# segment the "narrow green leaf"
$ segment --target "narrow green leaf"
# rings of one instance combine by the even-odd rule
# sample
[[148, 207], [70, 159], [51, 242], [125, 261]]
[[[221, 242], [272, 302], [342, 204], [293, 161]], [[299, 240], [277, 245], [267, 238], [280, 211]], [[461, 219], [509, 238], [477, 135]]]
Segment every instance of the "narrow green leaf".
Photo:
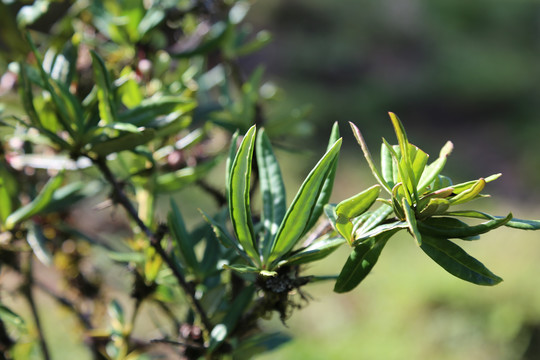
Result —
[[451, 274], [466, 281], [479, 285], [486, 285], [491, 286], [499, 283], [503, 280], [494, 274], [489, 270], [480, 262], [468, 254], [460, 247], [447, 239], [424, 236], [421, 248], [425, 253], [444, 269]]
[[146, 144], [155, 137], [155, 129], [145, 129], [137, 133], [131, 133], [123, 134], [117, 137], [111, 138], [91, 144], [90, 151], [95, 153], [99, 156], [103, 157], [113, 153], [127, 150], [131, 150], [140, 145]]
[[52, 256], [49, 250], [46, 245], [47, 240], [44, 235], [40, 227], [34, 224], [29, 227], [26, 239], [34, 254], [39, 261], [45, 265], [48, 266], [52, 265]]
[[177, 251], [178, 257], [182, 262], [185, 268], [189, 269], [195, 273], [199, 273], [199, 261], [198, 261], [194, 251], [195, 242], [189, 235], [186, 228], [180, 211], [175, 202], [171, 198], [170, 202], [171, 210], [168, 215], [168, 224], [172, 237], [174, 241], [174, 245]]
[[376, 167], [374, 163], [368, 148], [358, 128], [351, 121], [349, 123], [352, 129], [354, 135], [357, 141], [361, 147], [367, 162], [374, 176], [381, 185], [387, 192], [391, 194], [391, 188], [385, 180], [382, 175]]
[[398, 181], [397, 172], [397, 168], [394, 167], [394, 163], [391, 152], [388, 149], [384, 142], [381, 146], [381, 169], [383, 178], [387, 183], [390, 188], [393, 188]]
[[41, 128], [41, 122], [34, 105], [34, 99], [32, 91], [32, 85], [29, 79], [28, 73], [29, 69], [28, 65], [21, 62], [19, 65], [19, 91], [22, 101], [25, 112], [28, 116], [32, 125], [38, 128]]
[[2, 304], [0, 304], [0, 320], [5, 323], [13, 325], [21, 331], [26, 331], [26, 325], [24, 320], [21, 316], [17, 314], [7, 307]]
[[389, 239], [394, 233], [396, 231], [390, 231], [381, 234], [371, 239], [356, 246], [353, 250], [343, 267], [334, 286], [334, 291], [338, 293], [342, 293], [350, 291], [356, 287], [370, 272], [375, 265], [384, 247]]
[[[505, 224], [505, 226], [518, 229], [525, 230], [540, 230], [540, 220], [527, 220], [521, 219], [513, 218]], [[502, 219], [505, 217], [499, 216], [493, 216], [482, 212], [470, 210], [464, 210], [462, 211], [456, 211], [446, 212], [445, 215], [458, 216], [473, 218], [486, 219], [490, 220], [495, 219]]]
[[395, 221], [393, 222], [379, 225], [355, 238], [354, 244], [355, 246], [370, 239], [381, 235], [387, 232], [392, 232], [394, 233], [402, 229], [409, 229], [409, 224], [405, 221]]
[[130, 123], [138, 127], [148, 125], [159, 117], [168, 115], [172, 113], [176, 115], [183, 115], [193, 110], [197, 105], [196, 101], [190, 98], [183, 96], [162, 96], [158, 97], [154, 97], [144, 100], [137, 106], [120, 113], [117, 120], [120, 122]]
[[[467, 190], [469, 190], [475, 185], [476, 185], [479, 180], [473, 180], [471, 181], [470, 181], [454, 185], [452, 185], [455, 194], [460, 194]], [[483, 178], [486, 183], [488, 183], [497, 179], [503, 174], [499, 173], [498, 174], [494, 174], [489, 176], [485, 178]]]
[[117, 117], [116, 102], [114, 98], [113, 87], [112, 82], [104, 61], [95, 51], [91, 51], [92, 61], [92, 65], [96, 81], [99, 112], [101, 118], [105, 124], [110, 124], [117, 121]]
[[354, 232], [355, 232], [356, 236], [360, 236], [374, 228], [387, 218], [391, 214], [393, 210], [391, 206], [384, 204], [376, 210], [363, 222], [358, 224], [358, 225]]
[[31, 202], [17, 210], [7, 217], [5, 225], [7, 229], [12, 229], [17, 224], [41, 212], [49, 203], [53, 197], [54, 193], [61, 185], [64, 179], [64, 173], [62, 172], [50, 179], [45, 185], [39, 194]]
[[418, 219], [425, 219], [430, 217], [434, 215], [438, 215], [442, 214], [450, 207], [451, 203], [447, 199], [441, 198], [430, 198], [426, 205], [422, 207], [417, 207], [422, 209], [420, 211], [417, 215]]
[[329, 175], [328, 171], [333, 164], [339, 153], [342, 140], [338, 139], [331, 148], [321, 159], [308, 175], [300, 188], [288, 210], [279, 228], [275, 239], [272, 246], [270, 255], [264, 265], [268, 265], [275, 261], [279, 261], [280, 258], [291, 250], [298, 241], [305, 233], [307, 229], [308, 222], [313, 212], [325, 181]]
[[418, 183], [418, 190], [420, 195], [426, 191], [428, 187], [433, 181], [440, 173], [443, 169], [446, 163], [448, 157], [452, 151], [453, 145], [449, 140], [443, 147], [440, 152], [439, 158], [432, 163], [427, 166], [421, 176]]
[[[329, 168], [326, 178], [314, 208], [307, 225], [306, 229], [310, 229], [313, 228], [324, 211], [324, 207], [330, 199], [332, 192], [338, 164], [338, 157], [336, 157], [334, 161]], [[331, 148], [340, 137], [339, 127], [337, 122], [335, 122], [332, 128], [327, 147], [326, 151], [330, 150]]]
[[228, 335], [232, 333], [236, 326], [240, 317], [244, 314], [251, 303], [255, 292], [255, 286], [250, 286], [243, 289], [234, 299], [230, 305], [223, 320], [212, 329], [210, 336], [209, 352], [215, 350], [219, 344], [221, 344], [226, 339]]
[[402, 207], [404, 211], [406, 220], [408, 224], [409, 230], [409, 231], [415, 240], [419, 247], [422, 243], [422, 237], [418, 229], [414, 211], [410, 206], [406, 200], [407, 199], [403, 199], [402, 202]]
[[223, 267], [225, 269], [231, 270], [238, 273], [239, 274], [259, 274], [260, 270], [260, 269], [257, 268], [252, 266], [239, 264], [229, 264], [231, 265], [224, 264]]
[[251, 213], [249, 192], [250, 190], [251, 167], [256, 131], [256, 127], [252, 126], [244, 137], [231, 167], [228, 185], [228, 191], [229, 195], [228, 202], [230, 215], [234, 230], [238, 240], [255, 265], [261, 265], [261, 261], [256, 246]]
[[[452, 205], [455, 205], [467, 202], [476, 198], [484, 188], [487, 182], [482, 178], [481, 178], [475, 182], [467, 189], [461, 192], [457, 195], [448, 199]], [[455, 193], [456, 191], [456, 187], [453, 187]]]
[[346, 241], [340, 237], [334, 237], [330, 238], [323, 239], [316, 241], [307, 247], [295, 253], [287, 258], [282, 262], [280, 262], [279, 266], [290, 265], [298, 265], [316, 261], [322, 259], [330, 254], [334, 251]]
[[263, 225], [265, 230], [262, 245], [263, 257], [268, 258], [272, 243], [286, 212], [286, 196], [285, 189], [279, 165], [274, 155], [270, 141], [263, 128], [257, 133], [256, 146], [256, 150], [257, 162], [259, 171], [260, 185], [263, 207]]
[[421, 233], [424, 234], [435, 237], [454, 238], [465, 238], [474, 237], [483, 234], [508, 223], [512, 218], [512, 214], [508, 214], [505, 218], [494, 219], [478, 225], [471, 226], [457, 219], [448, 217], [437, 217], [429, 218], [423, 221], [418, 222], [418, 228]]
[[159, 193], [168, 193], [180, 190], [202, 178], [208, 174], [222, 159], [220, 156], [214, 158], [201, 163], [194, 167], [188, 167], [158, 176], [156, 180], [157, 185], [156, 190]]

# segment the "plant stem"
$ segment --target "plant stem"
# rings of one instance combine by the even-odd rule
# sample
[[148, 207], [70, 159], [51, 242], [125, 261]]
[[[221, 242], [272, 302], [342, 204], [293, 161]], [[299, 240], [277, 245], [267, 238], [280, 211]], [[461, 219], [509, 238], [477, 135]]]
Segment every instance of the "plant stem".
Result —
[[129, 215], [150, 240], [150, 244], [156, 251], [171, 270], [177, 281], [187, 296], [193, 309], [198, 315], [203, 326], [208, 334], [213, 327], [206, 314], [202, 306], [196, 297], [194, 289], [189, 284], [174, 262], [162, 247], [161, 242], [166, 232], [166, 226], [160, 226], [155, 233], [145, 224], [139, 216], [137, 211], [129, 200], [118, 182], [108, 166], [105, 159], [102, 158], [92, 159], [98, 167], [107, 180], [113, 187], [113, 200], [120, 204], [126, 210]]
[[43, 359], [47, 360], [51, 359], [47, 344], [45, 340], [44, 333], [33, 294], [32, 289], [32, 283], [33, 279], [32, 272], [32, 255], [31, 252], [28, 256], [27, 262], [24, 269], [25, 281], [21, 289], [23, 294], [28, 302], [30, 306], [31, 312], [38, 334], [39, 341], [43, 357]]

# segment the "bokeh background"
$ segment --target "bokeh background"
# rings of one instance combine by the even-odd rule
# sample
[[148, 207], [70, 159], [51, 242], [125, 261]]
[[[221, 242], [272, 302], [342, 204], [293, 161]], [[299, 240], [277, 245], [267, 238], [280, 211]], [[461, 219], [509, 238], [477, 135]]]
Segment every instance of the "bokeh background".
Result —
[[[502, 172], [504, 176], [487, 187], [494, 199], [484, 199], [475, 204], [479, 209], [502, 215], [510, 211], [517, 217], [540, 219], [540, 118], [540, 2], [531, 0], [385, 0], [369, 1], [347, 0], [272, 0], [255, 2], [246, 20], [256, 29], [268, 29], [273, 35], [273, 42], [261, 51], [242, 59], [241, 65], [248, 73], [263, 63], [266, 69], [265, 78], [281, 88], [281, 106], [286, 109], [311, 105], [309, 137], [291, 147], [309, 148], [313, 151], [278, 151], [290, 189], [296, 189], [326, 143], [331, 124], [338, 120], [345, 140], [333, 198], [337, 202], [374, 184], [360, 150], [349, 131], [347, 121], [353, 121], [361, 129], [373, 153], [377, 155], [381, 137], [395, 142], [387, 112], [394, 111], [405, 124], [410, 140], [434, 156], [446, 141], [451, 140], [456, 147], [444, 172], [458, 182]], [[308, 286], [311, 302], [283, 325], [277, 318], [263, 326], [293, 334], [294, 341], [258, 359], [368, 359], [372, 360], [435, 359], [511, 360], [540, 358], [540, 234], [502, 229], [482, 237], [482, 241], [464, 244], [464, 248], [506, 281], [493, 288], [474, 286], [448, 275], [421, 252], [409, 236], [397, 236], [389, 242], [373, 272], [360, 287], [345, 295], [333, 294], [331, 282]], [[85, 353], [62, 334], [51, 338], [51, 348], [63, 348], [54, 357], [60, 359], [84, 359]], [[336, 274], [348, 255], [348, 250], [344, 248], [308, 271], [319, 274]], [[46, 330], [58, 335], [58, 311], [51, 305], [51, 313], [44, 313]], [[200, 194], [187, 189], [179, 196], [186, 201], [200, 201]], [[67, 329], [73, 319], [60, 314]], [[199, 216], [195, 209], [185, 217]]]
[[[334, 197], [336, 202], [374, 183], [360, 150], [349, 131], [347, 121], [357, 123], [373, 153], [378, 153], [381, 136], [395, 142], [387, 112], [394, 111], [405, 124], [410, 140], [434, 156], [447, 139], [456, 145], [445, 172], [457, 182], [501, 172], [504, 176], [487, 188], [494, 198], [477, 201], [474, 205], [500, 215], [511, 210], [516, 217], [540, 218], [540, 142], [540, 3], [535, 1], [393, 0], [367, 1], [284, 0], [259, 2], [252, 9], [249, 19], [256, 27], [269, 29], [275, 37], [271, 45], [243, 62], [248, 69], [262, 63], [267, 67], [266, 76], [284, 89], [283, 101], [293, 106], [313, 104], [309, 118], [314, 130], [310, 143], [315, 146], [324, 142], [332, 122], [339, 121], [345, 140]], [[297, 340], [262, 359], [540, 359], [540, 238], [537, 234], [503, 229], [483, 237], [482, 241], [464, 245], [466, 249], [506, 280], [494, 288], [475, 287], [450, 276], [425, 257], [407, 235], [392, 239], [374, 270], [362, 285], [347, 295], [330, 294], [332, 284], [320, 284], [309, 289], [314, 300], [287, 322], [288, 330]], [[324, 274], [337, 272], [348, 253], [343, 249], [312, 271]], [[283, 153], [282, 157], [293, 173], [302, 157]], [[282, 328], [278, 321], [271, 326]]]

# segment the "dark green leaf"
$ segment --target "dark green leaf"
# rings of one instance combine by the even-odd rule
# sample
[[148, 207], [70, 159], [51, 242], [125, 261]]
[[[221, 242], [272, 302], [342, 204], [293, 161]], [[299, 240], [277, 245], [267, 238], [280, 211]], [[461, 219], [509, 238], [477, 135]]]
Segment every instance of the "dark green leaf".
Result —
[[469, 282], [480, 285], [495, 285], [503, 280], [494, 274], [484, 266], [481, 262], [467, 254], [464, 250], [457, 245], [447, 239], [424, 236], [421, 248], [426, 254], [449, 273], [457, 277]]
[[178, 257], [182, 262], [184, 266], [182, 267], [189, 269], [195, 273], [199, 273], [199, 263], [194, 251], [195, 242], [189, 235], [185, 226], [182, 216], [178, 207], [172, 199], [170, 200], [171, 210], [168, 215], [168, 224], [172, 237], [174, 240], [174, 244], [177, 251]]
[[240, 318], [246, 311], [248, 306], [251, 304], [255, 290], [254, 285], [243, 289], [235, 298], [229, 307], [223, 320], [219, 324], [215, 325], [211, 332], [210, 337], [209, 351], [212, 351], [227, 338], [227, 336], [233, 332]]
[[131, 150], [140, 145], [146, 144], [155, 137], [155, 129], [145, 129], [137, 133], [127, 133], [114, 138], [109, 138], [103, 141], [93, 143], [90, 148], [90, 151], [95, 153], [98, 155], [103, 157], [116, 152], [127, 150]]
[[[540, 220], [526, 220], [514, 218], [504, 224], [505, 226], [518, 229], [525, 230], [540, 230]], [[493, 216], [482, 212], [469, 210], [465, 210], [461, 211], [457, 211], [447, 212], [446, 215], [456, 216], [460, 216], [472, 218], [486, 219], [490, 220], [495, 219], [502, 219], [505, 217], [497, 216]]]
[[434, 217], [418, 222], [418, 227], [421, 233], [424, 234], [435, 237], [452, 238], [467, 238], [477, 236], [504, 225], [508, 223], [512, 218], [512, 214], [510, 214], [504, 218], [494, 219], [474, 226], [470, 226], [463, 222], [457, 219], [448, 217]]
[[26, 325], [24, 320], [21, 316], [17, 314], [7, 307], [1, 304], [0, 305], [0, 320], [5, 323], [13, 325], [21, 331], [26, 331]]
[[338, 293], [342, 293], [350, 291], [356, 287], [370, 272], [375, 265], [382, 251], [388, 240], [396, 231], [389, 231], [381, 234], [371, 239], [356, 246], [355, 247], [343, 267], [334, 287], [334, 291]]
[[96, 81], [98, 102], [99, 106], [99, 113], [101, 118], [105, 124], [110, 124], [117, 121], [117, 117], [116, 102], [114, 96], [114, 91], [112, 82], [104, 61], [95, 51], [91, 51], [93, 71]]

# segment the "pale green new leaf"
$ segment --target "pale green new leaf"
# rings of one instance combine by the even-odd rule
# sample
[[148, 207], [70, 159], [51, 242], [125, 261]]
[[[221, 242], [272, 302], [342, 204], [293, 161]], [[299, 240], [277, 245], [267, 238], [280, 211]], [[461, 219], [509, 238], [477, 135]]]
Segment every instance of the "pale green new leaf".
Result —
[[452, 151], [453, 145], [449, 140], [443, 147], [440, 152], [439, 158], [432, 163], [426, 166], [419, 180], [417, 188], [421, 196], [425, 192], [428, 187], [433, 181], [440, 173], [443, 169], [446, 163], [448, 157]]
[[337, 216], [336, 229], [350, 244], [353, 239], [353, 225], [351, 219], [355, 218], [361, 215], [370, 208], [377, 198], [380, 192], [380, 185], [376, 185], [348, 199], [344, 200], [337, 205], [335, 209], [335, 212]]
[[[475, 182], [467, 189], [461, 192], [457, 195], [448, 199], [452, 205], [455, 205], [467, 202], [476, 198], [484, 188], [487, 182], [482, 178], [481, 178]], [[456, 188], [454, 186], [454, 192], [456, 192]]]
[[491, 286], [500, 283], [503, 279], [494, 274], [479, 261], [468, 254], [460, 247], [447, 239], [424, 236], [421, 248], [425, 253], [444, 269], [451, 274], [466, 281], [479, 285], [486, 285]]
[[393, 208], [388, 205], [384, 204], [377, 209], [378, 210], [373, 211], [367, 219], [361, 223], [357, 225], [354, 232], [357, 238], [358, 237], [374, 228], [387, 218], [393, 211]]
[[231, 219], [234, 230], [238, 240], [251, 259], [254, 265], [259, 266], [261, 265], [260, 257], [255, 245], [255, 237], [252, 220], [249, 193], [250, 189], [251, 167], [256, 131], [256, 127], [252, 126], [246, 134], [243, 139], [230, 170], [228, 185], [228, 202]]
[[278, 261], [284, 255], [290, 251], [298, 241], [305, 233], [307, 229], [308, 222], [311, 217], [320, 195], [323, 185], [329, 174], [329, 170], [338, 156], [342, 141], [340, 138], [326, 153], [312, 170], [303, 183], [288, 210], [279, 228], [271, 250], [269, 258], [265, 259], [265, 265], [269, 265], [273, 262]]

